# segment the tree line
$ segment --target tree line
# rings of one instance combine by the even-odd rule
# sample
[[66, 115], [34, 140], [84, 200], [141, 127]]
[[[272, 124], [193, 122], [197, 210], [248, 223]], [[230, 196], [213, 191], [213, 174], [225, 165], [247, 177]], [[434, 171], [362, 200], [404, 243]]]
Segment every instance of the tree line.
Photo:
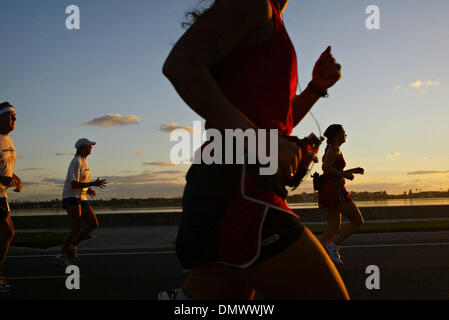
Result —
[[[139, 208], [140, 207], [180, 207], [182, 204], [182, 197], [176, 197], [174, 198], [153, 198], [141, 199], [137, 198], [119, 199], [115, 198], [109, 199], [88, 200], [95, 207]], [[351, 197], [356, 201], [370, 201], [394, 199], [438, 198], [449, 198], [449, 190], [445, 191], [419, 191], [419, 189], [414, 191], [413, 190], [405, 191], [401, 194], [389, 194], [385, 191], [370, 192], [364, 191], [362, 192], [350, 191]], [[61, 208], [62, 202], [60, 199], [45, 201], [35, 201], [13, 200], [9, 203], [12, 209], [27, 209], [50, 208]], [[287, 199], [287, 203], [294, 203], [317, 202], [318, 196], [318, 192], [310, 193], [302, 192], [304, 193], [291, 195]]]

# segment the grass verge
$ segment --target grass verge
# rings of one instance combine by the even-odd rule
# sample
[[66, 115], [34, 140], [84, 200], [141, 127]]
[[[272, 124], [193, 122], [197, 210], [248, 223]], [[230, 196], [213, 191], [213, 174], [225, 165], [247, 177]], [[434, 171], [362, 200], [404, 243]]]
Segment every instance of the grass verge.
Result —
[[46, 249], [55, 246], [61, 245], [63, 241], [66, 234], [65, 232], [40, 232], [20, 233], [20, 232], [15, 234], [14, 238], [11, 244], [12, 246], [33, 248], [42, 249]]

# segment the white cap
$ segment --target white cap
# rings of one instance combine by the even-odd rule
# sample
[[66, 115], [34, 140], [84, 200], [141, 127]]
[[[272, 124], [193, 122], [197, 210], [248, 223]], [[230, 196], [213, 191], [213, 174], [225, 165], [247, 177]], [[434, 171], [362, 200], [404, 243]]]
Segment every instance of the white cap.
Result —
[[84, 145], [94, 145], [97, 143], [89, 140], [90, 139], [84, 138], [82, 138], [78, 140], [75, 144], [75, 148], [78, 149]]

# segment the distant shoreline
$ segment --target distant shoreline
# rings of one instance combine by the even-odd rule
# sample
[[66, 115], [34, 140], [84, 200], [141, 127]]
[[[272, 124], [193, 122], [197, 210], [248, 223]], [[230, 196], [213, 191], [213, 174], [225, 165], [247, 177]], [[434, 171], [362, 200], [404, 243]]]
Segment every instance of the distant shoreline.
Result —
[[[176, 197], [174, 198], [157, 198], [137, 199], [133, 198], [127, 199], [94, 200], [88, 200], [95, 208], [125, 209], [142, 208], [155, 208], [182, 207], [182, 197]], [[377, 201], [400, 200], [440, 199], [449, 199], [449, 189], [447, 192], [437, 191], [421, 192], [413, 193], [410, 189], [409, 193], [405, 193], [400, 195], [388, 195], [385, 191], [377, 192], [350, 192], [354, 201]], [[59, 198], [49, 201], [22, 201], [14, 200], [10, 202], [11, 209], [57, 209], [61, 208], [62, 202]], [[316, 193], [305, 193], [292, 195], [287, 198], [288, 204], [310, 204], [317, 203], [317, 198], [318, 194]]]
[[[444, 205], [400, 206], [393, 206], [361, 207], [365, 221], [400, 220], [408, 220], [412, 219], [440, 221], [442, 219], [449, 221], [449, 204]], [[153, 212], [145, 211], [143, 208], [141, 212], [132, 212], [125, 210], [119, 210], [113, 214], [99, 211], [97, 211], [97, 216], [102, 227], [120, 227], [137, 226], [160, 225], [179, 225], [182, 215], [181, 210], [168, 210], [164, 212], [160, 209]], [[27, 210], [22, 212], [12, 211], [12, 216], [16, 229], [48, 229], [67, 228], [68, 222], [64, 211], [61, 208], [56, 215], [54, 211], [51, 215], [35, 215], [27, 215], [33, 211]], [[304, 223], [325, 222], [324, 210], [316, 208], [295, 208], [291, 205], [293, 212], [299, 215]]]

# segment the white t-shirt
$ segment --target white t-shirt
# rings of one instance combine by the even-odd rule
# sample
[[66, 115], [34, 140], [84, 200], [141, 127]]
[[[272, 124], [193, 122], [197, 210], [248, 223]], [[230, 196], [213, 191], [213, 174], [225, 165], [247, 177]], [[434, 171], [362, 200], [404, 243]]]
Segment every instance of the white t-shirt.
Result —
[[[7, 135], [0, 135], [0, 175], [10, 177], [12, 178], [16, 159], [16, 154], [14, 144], [12, 139]], [[0, 183], [0, 197], [7, 197], [6, 186]]]
[[86, 191], [87, 193], [88, 188], [71, 188], [71, 182], [74, 181], [84, 183], [90, 182], [90, 171], [88, 167], [87, 159], [79, 155], [74, 157], [69, 166], [68, 171], [64, 185], [62, 195], [62, 199], [73, 197], [79, 198], [82, 200], [87, 200]]

